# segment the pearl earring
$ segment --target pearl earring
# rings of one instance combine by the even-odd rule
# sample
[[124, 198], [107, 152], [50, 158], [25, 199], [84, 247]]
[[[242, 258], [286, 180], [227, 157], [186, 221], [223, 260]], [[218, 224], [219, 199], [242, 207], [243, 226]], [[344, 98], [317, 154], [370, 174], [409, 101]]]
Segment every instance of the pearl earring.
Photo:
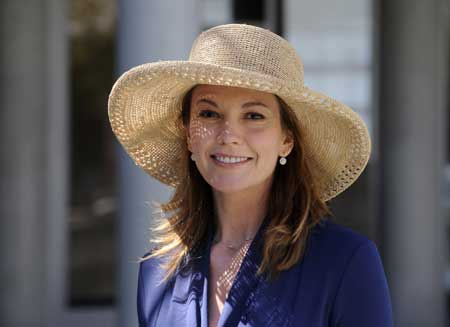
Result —
[[190, 159], [191, 157], [191, 160], [195, 162], [195, 156], [192, 152]]
[[287, 161], [288, 160], [284, 157], [281, 157], [279, 160], [280, 165], [285, 165]]

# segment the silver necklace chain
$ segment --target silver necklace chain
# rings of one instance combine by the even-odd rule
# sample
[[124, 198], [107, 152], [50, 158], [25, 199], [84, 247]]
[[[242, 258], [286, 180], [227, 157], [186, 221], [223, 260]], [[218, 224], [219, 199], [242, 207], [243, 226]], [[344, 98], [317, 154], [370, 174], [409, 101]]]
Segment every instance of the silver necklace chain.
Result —
[[[247, 242], [251, 241], [254, 237], [255, 236], [247, 238], [245, 240], [241, 242], [239, 246], [236, 246], [230, 243], [221, 244], [224, 246], [229, 249], [236, 251], [242, 248], [243, 245]], [[213, 241], [214, 244], [220, 244], [219, 241], [216, 236]]]
[[244, 258], [249, 248], [251, 243], [251, 239], [246, 239], [233, 257], [230, 266], [226, 269], [222, 273], [219, 277], [216, 284], [219, 294], [223, 294], [227, 297], [235, 277]]

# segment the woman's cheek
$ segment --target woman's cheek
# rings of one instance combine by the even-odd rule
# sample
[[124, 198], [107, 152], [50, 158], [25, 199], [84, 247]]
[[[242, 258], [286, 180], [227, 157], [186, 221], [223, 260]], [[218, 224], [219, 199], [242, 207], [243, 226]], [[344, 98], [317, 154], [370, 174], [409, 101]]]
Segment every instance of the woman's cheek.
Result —
[[193, 120], [190, 125], [191, 145], [193, 152], [196, 152], [202, 145], [206, 144], [207, 141], [211, 140], [211, 138], [214, 134], [214, 128], [211, 127], [204, 124], [198, 120]]
[[267, 155], [272, 156], [277, 154], [279, 150], [281, 137], [276, 133], [254, 133], [249, 135], [247, 139], [249, 143], [256, 151], [261, 152], [261, 155]]

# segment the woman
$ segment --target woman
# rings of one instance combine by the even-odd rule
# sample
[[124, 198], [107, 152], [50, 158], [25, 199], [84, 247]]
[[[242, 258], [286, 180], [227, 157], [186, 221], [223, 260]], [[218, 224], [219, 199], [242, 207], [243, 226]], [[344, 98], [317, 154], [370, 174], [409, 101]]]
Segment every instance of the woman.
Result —
[[119, 140], [138, 166], [160, 181], [176, 188], [172, 199], [160, 209], [169, 216], [161, 221], [156, 229], [158, 235], [153, 241], [159, 245], [141, 260], [138, 287], [138, 312], [140, 326], [392, 326], [392, 313], [388, 287], [376, 245], [369, 239], [326, 218], [330, 213], [325, 202], [341, 193], [357, 179], [367, 164], [370, 152], [370, 140], [367, 129], [360, 117], [345, 105], [303, 85], [303, 67], [294, 49], [287, 41], [265, 29], [248, 25], [230, 24], [215, 27], [202, 33], [194, 42], [188, 61], [166, 61], [139, 66], [124, 74], [116, 83], [110, 95], [109, 111], [112, 127]]

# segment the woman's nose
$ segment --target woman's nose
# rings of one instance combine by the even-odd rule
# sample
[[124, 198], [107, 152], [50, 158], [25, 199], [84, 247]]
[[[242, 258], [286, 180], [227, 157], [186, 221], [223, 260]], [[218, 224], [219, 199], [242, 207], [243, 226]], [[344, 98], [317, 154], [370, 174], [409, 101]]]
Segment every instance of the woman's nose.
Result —
[[241, 141], [241, 137], [236, 126], [232, 126], [229, 121], [225, 121], [221, 129], [218, 134], [217, 139], [220, 144], [234, 144], [232, 143], [239, 144]]

